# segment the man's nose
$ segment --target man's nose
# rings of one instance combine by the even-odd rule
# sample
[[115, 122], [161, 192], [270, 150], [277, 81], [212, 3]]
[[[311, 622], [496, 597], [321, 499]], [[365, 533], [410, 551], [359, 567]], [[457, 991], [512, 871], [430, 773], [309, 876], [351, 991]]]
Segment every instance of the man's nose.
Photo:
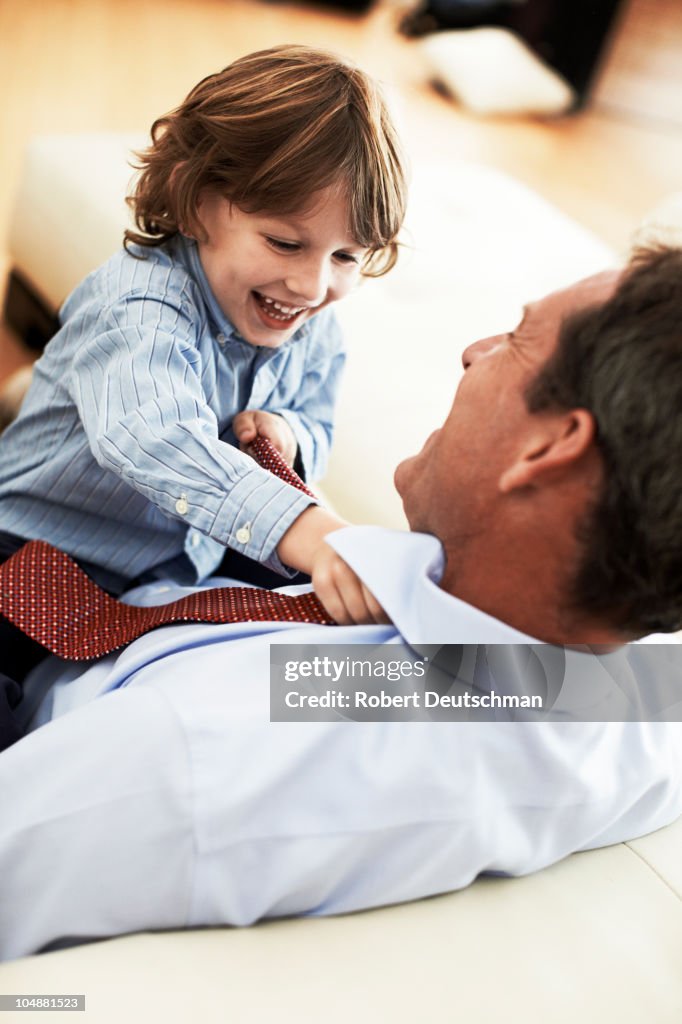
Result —
[[503, 335], [496, 335], [474, 342], [465, 349], [462, 355], [462, 364], [465, 371], [468, 367], [478, 359], [488, 354], [498, 345]]
[[326, 260], [314, 258], [301, 262], [288, 275], [286, 281], [287, 288], [292, 295], [312, 306], [319, 305], [326, 298], [329, 287], [330, 279], [329, 269]]

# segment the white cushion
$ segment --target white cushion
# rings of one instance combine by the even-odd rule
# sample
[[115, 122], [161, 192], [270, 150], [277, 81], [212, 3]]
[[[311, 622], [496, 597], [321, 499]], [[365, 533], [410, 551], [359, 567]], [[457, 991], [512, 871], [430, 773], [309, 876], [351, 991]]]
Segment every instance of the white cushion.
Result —
[[92, 270], [106, 260], [122, 243], [123, 228], [132, 222], [124, 200], [135, 172], [130, 162], [133, 150], [145, 146], [149, 140], [143, 134], [126, 134], [104, 134], [33, 136], [28, 143], [10, 225], [9, 244], [11, 264], [24, 274], [50, 306], [57, 309], [70, 291]]
[[483, 27], [474, 29], [445, 31], [428, 35], [417, 44], [422, 52], [428, 76], [472, 111], [479, 114], [560, 114], [571, 108], [576, 98], [573, 89], [560, 75], [541, 60], [519, 37], [509, 30], [495, 27]]
[[339, 304], [338, 313], [345, 330], [349, 356], [336, 422], [335, 442], [324, 488], [338, 509], [351, 519], [401, 527], [404, 523], [401, 506], [392, 484], [393, 471], [400, 459], [417, 451], [430, 432], [441, 424], [448, 411], [461, 370], [461, 355], [466, 346], [479, 338], [510, 329], [517, 325], [524, 303], [614, 264], [615, 257], [611, 249], [526, 187], [496, 170], [472, 163], [439, 161], [415, 166], [407, 223], [406, 246], [395, 269], [381, 279], [364, 281], [356, 294]]

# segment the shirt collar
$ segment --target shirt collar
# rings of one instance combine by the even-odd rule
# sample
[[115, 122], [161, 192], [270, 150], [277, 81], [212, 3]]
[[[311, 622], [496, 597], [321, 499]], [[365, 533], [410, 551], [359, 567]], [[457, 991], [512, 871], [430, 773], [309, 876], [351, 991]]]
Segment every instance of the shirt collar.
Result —
[[529, 644], [544, 667], [548, 688], [545, 698], [547, 709], [554, 717], [585, 721], [638, 720], [651, 714], [651, 708], [641, 711], [646, 694], [638, 681], [638, 673], [628, 666], [629, 646], [604, 655], [593, 655], [551, 645], [525, 634], [438, 587], [444, 567], [444, 552], [439, 541], [430, 535], [389, 530], [378, 527], [347, 527], [328, 536], [327, 541], [349, 564], [377, 598], [408, 645], [419, 654], [432, 654], [432, 648], [447, 645], [525, 645], [517, 657], [506, 650], [503, 674], [494, 683], [499, 692], [524, 693], [529, 677], [526, 652]]
[[527, 643], [537, 644], [541, 642], [442, 590], [438, 585], [444, 569], [444, 552], [439, 541], [431, 535], [364, 526], [344, 528], [328, 536], [327, 541], [349, 564], [373, 593], [410, 646], [426, 644]]

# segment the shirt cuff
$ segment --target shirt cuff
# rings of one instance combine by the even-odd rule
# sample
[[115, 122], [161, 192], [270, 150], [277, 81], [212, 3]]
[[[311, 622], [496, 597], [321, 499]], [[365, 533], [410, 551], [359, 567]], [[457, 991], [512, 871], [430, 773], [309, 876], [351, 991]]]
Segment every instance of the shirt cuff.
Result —
[[226, 546], [258, 562], [280, 574], [289, 577], [295, 575], [295, 570], [287, 569], [278, 557], [276, 549], [283, 535], [307, 507], [315, 503], [314, 499], [256, 467], [230, 488], [230, 492], [216, 516], [210, 535]]

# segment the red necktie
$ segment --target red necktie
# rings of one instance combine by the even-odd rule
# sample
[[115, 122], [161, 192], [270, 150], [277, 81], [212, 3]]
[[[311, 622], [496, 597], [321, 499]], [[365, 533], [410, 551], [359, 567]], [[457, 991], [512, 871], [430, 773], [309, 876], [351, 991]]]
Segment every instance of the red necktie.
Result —
[[[251, 587], [216, 588], [194, 593], [168, 604], [146, 608], [125, 604], [111, 597], [91, 580], [69, 556], [46, 542], [35, 540], [27, 543], [0, 567], [0, 613], [30, 637], [59, 657], [75, 661], [92, 659], [114, 651], [152, 629], [165, 624], [192, 621], [220, 623], [256, 621], [284, 621], [335, 624], [313, 593], [289, 596]], [[313, 495], [267, 440], [260, 437], [249, 447], [258, 462], [309, 495]]]

